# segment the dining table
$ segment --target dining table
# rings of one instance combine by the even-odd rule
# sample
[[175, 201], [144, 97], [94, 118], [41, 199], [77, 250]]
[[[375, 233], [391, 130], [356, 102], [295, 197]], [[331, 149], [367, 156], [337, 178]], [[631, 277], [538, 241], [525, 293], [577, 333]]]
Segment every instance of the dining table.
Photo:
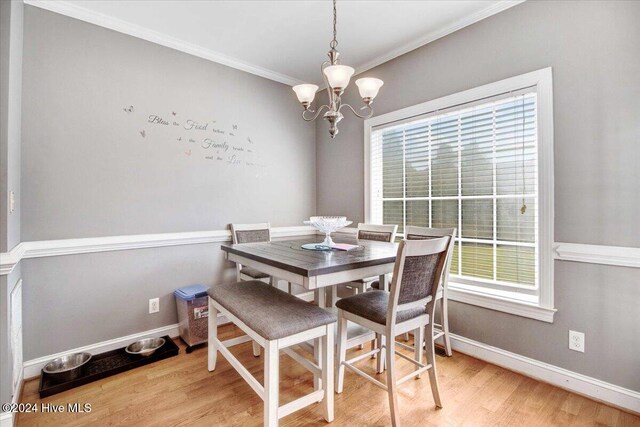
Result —
[[388, 274], [393, 272], [398, 245], [394, 243], [365, 240], [359, 240], [354, 236], [334, 236], [334, 242], [357, 245], [357, 247], [348, 251], [335, 249], [329, 250], [310, 250], [302, 248], [303, 244], [312, 243], [321, 244], [324, 238], [317, 236], [310, 236], [303, 238], [239, 244], [225, 244], [220, 247], [226, 254], [228, 260], [256, 269], [273, 277], [299, 285], [308, 290], [316, 292], [316, 301], [320, 307], [326, 308], [326, 290], [340, 284], [376, 277], [380, 280], [380, 289], [388, 290]]
[[[319, 307], [327, 308], [327, 289], [332, 289], [329, 306], [332, 306], [337, 297], [337, 285], [354, 281], [378, 277], [380, 288], [389, 291], [388, 275], [393, 272], [398, 247], [396, 243], [362, 240], [350, 235], [334, 236], [334, 242], [352, 244], [358, 247], [347, 251], [334, 249], [328, 250], [314, 250], [304, 249], [302, 245], [314, 243], [320, 246], [324, 239], [319, 236], [309, 236], [302, 238], [238, 244], [225, 244], [220, 247], [226, 254], [228, 260], [256, 269], [271, 276], [273, 285], [279, 280], [284, 280], [301, 286], [308, 290], [315, 292], [315, 299]], [[348, 340], [361, 345], [375, 336], [373, 332], [354, 324], [349, 329], [348, 334], [353, 337]], [[291, 349], [284, 349], [288, 355], [304, 365], [305, 360]], [[309, 346], [314, 355], [315, 360], [319, 360], [319, 347], [317, 342]], [[377, 372], [383, 372], [384, 368], [382, 358], [377, 358]], [[314, 374], [314, 389], [320, 389], [320, 378]]]

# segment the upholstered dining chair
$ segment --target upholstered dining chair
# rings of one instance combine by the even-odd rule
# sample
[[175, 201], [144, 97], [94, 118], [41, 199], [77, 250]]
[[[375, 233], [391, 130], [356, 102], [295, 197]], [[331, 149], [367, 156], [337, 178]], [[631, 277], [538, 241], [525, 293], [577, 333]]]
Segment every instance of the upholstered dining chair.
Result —
[[[452, 256], [454, 247], [456, 232], [456, 228], [432, 228], [413, 226], [406, 226], [405, 236], [407, 240], [416, 240], [440, 238], [446, 236], [450, 237], [449, 246], [447, 250], [447, 258], [444, 272], [442, 276], [442, 282], [438, 292], [435, 298], [440, 307], [440, 330], [434, 330], [433, 340], [443, 339], [444, 350], [448, 357], [452, 355], [450, 339], [448, 316], [448, 283]], [[374, 289], [379, 289], [379, 284], [377, 281], [372, 283], [371, 287]]]
[[[358, 223], [357, 240], [362, 240], [386, 242], [394, 242], [396, 236], [398, 225], [386, 225], [368, 224]], [[359, 280], [348, 284], [358, 290], [357, 291], [358, 293], [366, 291], [367, 287], [372, 283], [378, 279], [378, 276]]]
[[[233, 244], [251, 243], [262, 242], [267, 242], [271, 241], [270, 223], [257, 223], [255, 224], [230, 224]], [[267, 274], [250, 267], [246, 267], [236, 263], [237, 279], [239, 281], [259, 280], [267, 282], [271, 281], [271, 277]]]
[[[400, 421], [397, 399], [397, 387], [409, 379], [420, 376], [423, 372], [428, 371], [434, 401], [437, 407], [442, 407], [439, 393], [433, 340], [426, 340], [426, 364], [422, 363], [422, 345], [414, 345], [414, 359], [396, 350], [395, 336], [412, 331], [417, 343], [423, 342], [423, 336], [433, 336], [433, 317], [435, 309], [435, 300], [446, 264], [450, 236], [428, 240], [402, 240], [399, 245], [390, 292], [379, 290], [373, 290], [342, 299], [337, 302], [338, 314], [338, 364], [336, 393], [343, 392], [345, 367], [367, 379], [388, 392], [393, 427], [398, 426]], [[347, 361], [346, 357], [347, 320], [369, 328], [377, 334], [378, 347]], [[386, 358], [387, 372], [386, 385], [354, 366], [356, 362], [364, 359], [377, 352], [379, 359]], [[396, 354], [416, 365], [414, 371], [398, 379], [396, 375], [395, 358]]]

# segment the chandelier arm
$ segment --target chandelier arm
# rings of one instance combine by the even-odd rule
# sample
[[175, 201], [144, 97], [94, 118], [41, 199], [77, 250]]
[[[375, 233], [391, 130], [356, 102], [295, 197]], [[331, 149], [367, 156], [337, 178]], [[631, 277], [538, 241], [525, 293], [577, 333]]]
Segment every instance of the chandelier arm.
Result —
[[313, 113], [313, 111], [309, 110], [303, 110], [302, 114], [302, 118], [306, 121], [308, 122], [313, 121], [319, 116], [323, 109], [329, 109], [329, 106], [325, 105], [320, 106], [318, 109], [315, 113], [317, 113], [311, 118], [307, 118], [304, 114], [308, 111]]
[[338, 107], [338, 111], [342, 109], [343, 107], [347, 107], [351, 110], [354, 115], [360, 118], [365, 119], [371, 118], [373, 114], [373, 108], [369, 105], [365, 105], [365, 107], [369, 109], [368, 113], [364, 115], [359, 114], [351, 105], [347, 104], [341, 104], [339, 108]]

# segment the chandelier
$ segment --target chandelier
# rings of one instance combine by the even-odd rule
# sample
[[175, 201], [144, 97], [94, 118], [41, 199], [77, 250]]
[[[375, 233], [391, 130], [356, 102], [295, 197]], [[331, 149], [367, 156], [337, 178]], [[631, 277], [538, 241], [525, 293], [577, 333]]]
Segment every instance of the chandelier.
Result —
[[359, 114], [351, 105], [342, 103], [341, 98], [355, 70], [349, 66], [340, 64], [339, 53], [336, 49], [338, 44], [336, 27], [337, 19], [336, 0], [333, 0], [333, 36], [328, 54], [329, 60], [324, 62], [321, 66], [321, 71], [328, 90], [329, 105], [323, 105], [316, 111], [310, 108], [319, 87], [315, 84], [301, 84], [293, 87], [299, 101], [303, 108], [302, 116], [305, 121], [313, 121], [325, 110], [327, 110], [322, 117], [330, 123], [329, 132], [332, 139], [338, 134], [337, 124], [345, 116], [340, 112], [343, 107], [350, 109], [357, 117], [365, 119], [370, 118], [373, 114], [373, 109], [371, 105], [379, 90], [383, 84], [382, 80], [375, 78], [361, 78], [355, 81], [364, 104], [361, 110], [368, 110], [367, 114]]

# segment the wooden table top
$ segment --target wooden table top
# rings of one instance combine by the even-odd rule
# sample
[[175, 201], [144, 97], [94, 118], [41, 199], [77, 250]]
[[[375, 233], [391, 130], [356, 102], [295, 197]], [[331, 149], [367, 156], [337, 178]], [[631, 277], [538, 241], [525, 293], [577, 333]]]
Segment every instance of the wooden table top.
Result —
[[309, 236], [305, 238], [267, 242], [238, 244], [227, 244], [220, 246], [223, 251], [240, 256], [297, 274], [309, 277], [383, 264], [394, 263], [396, 258], [397, 250], [397, 243], [391, 243], [360, 240], [349, 237], [332, 237], [336, 243], [344, 243], [357, 244], [361, 247], [348, 251], [317, 251], [302, 249], [300, 245], [308, 243], [322, 243], [323, 237]]

